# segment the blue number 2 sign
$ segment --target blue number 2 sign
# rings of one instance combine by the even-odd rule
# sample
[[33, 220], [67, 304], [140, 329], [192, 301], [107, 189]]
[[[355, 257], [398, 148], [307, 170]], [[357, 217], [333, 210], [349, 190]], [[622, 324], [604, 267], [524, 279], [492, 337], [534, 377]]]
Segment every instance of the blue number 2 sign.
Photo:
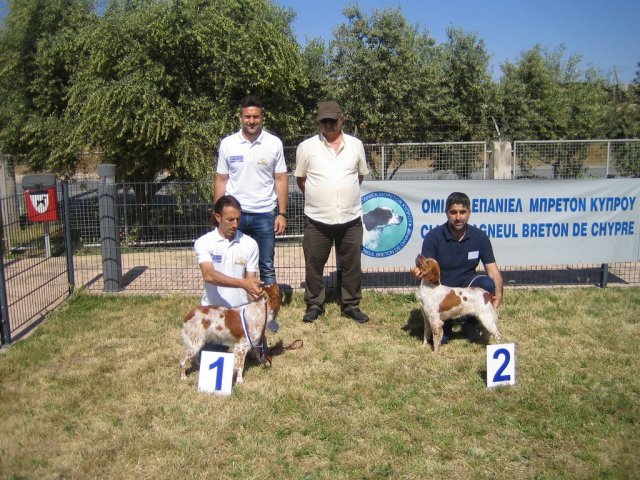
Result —
[[487, 345], [487, 387], [493, 387], [503, 385], [515, 385], [515, 344], [502, 344], [500, 345]]
[[198, 382], [198, 390], [202, 392], [230, 395], [232, 390], [232, 381], [234, 365], [234, 353], [203, 351], [201, 353], [199, 377]]

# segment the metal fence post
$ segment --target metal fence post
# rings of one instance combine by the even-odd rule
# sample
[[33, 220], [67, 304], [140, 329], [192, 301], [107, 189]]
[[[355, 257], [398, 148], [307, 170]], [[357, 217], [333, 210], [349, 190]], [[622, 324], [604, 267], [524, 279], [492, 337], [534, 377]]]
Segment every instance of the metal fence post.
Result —
[[488, 160], [488, 144], [485, 140], [483, 151], [483, 180], [487, 180]]
[[69, 287], [69, 295], [73, 294], [75, 286], [75, 277], [73, 255], [73, 249], [71, 231], [70, 213], [69, 202], [70, 198], [69, 185], [68, 181], [62, 182], [63, 208], [63, 225], [65, 241], [65, 245], [67, 264], [67, 271]]
[[115, 181], [116, 166], [112, 164], [99, 164], [97, 170], [100, 180], [98, 189], [99, 217], [104, 287], [104, 292], [114, 292], [122, 290], [123, 286], [122, 269], [122, 263], [119, 232], [117, 200], [118, 190]]
[[608, 283], [609, 264], [605, 263], [603, 264], [602, 265], [602, 273], [600, 287], [602, 288], [606, 288]]
[[[2, 211], [0, 207], [0, 322], [1, 326], [0, 335], [0, 344], [3, 345], [11, 342], [11, 334], [8, 299], [7, 295], [5, 278], [4, 263], [4, 257], [5, 253], [4, 244], [4, 223]], [[1, 205], [2, 208], [5, 205]]]

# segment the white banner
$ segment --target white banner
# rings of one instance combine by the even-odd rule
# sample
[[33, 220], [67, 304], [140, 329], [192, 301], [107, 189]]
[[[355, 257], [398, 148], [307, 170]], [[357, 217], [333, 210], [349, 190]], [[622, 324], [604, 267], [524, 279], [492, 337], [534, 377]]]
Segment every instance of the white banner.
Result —
[[491, 239], [496, 260], [499, 265], [541, 265], [607, 263], [639, 260], [640, 179], [598, 179], [594, 180], [506, 181], [367, 181], [361, 185], [363, 208], [364, 233], [362, 267], [410, 267], [421, 250], [423, 238], [430, 229], [446, 222], [445, 200], [452, 191], [462, 191], [471, 198], [471, 212], [469, 223], [485, 231]]

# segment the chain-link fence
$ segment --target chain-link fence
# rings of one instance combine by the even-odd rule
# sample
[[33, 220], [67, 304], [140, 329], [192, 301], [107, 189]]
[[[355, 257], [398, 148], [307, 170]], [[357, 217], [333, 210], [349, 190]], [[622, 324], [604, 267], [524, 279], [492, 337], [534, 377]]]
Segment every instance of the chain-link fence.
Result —
[[634, 177], [640, 176], [640, 140], [634, 139], [622, 140], [586, 140], [564, 141], [516, 141], [513, 145], [513, 173], [515, 179], [551, 179]]
[[[210, 229], [213, 177], [197, 182], [118, 183], [115, 187], [118, 233], [120, 245], [123, 293], [171, 293], [200, 294], [202, 287], [201, 275], [192, 251], [193, 240]], [[25, 215], [23, 194], [18, 185], [15, 194], [2, 196], [3, 232], [3, 259], [8, 306], [13, 310], [11, 329], [18, 330], [31, 317], [39, 315], [69, 290], [61, 222], [51, 223], [49, 233], [52, 254], [47, 258], [44, 248], [44, 225], [29, 222]], [[511, 178], [604, 178], [614, 176], [637, 176], [640, 163], [640, 140], [576, 142], [514, 142]], [[366, 153], [371, 172], [367, 179], [420, 180], [491, 178], [492, 154], [484, 142], [442, 144], [366, 145]], [[68, 192], [60, 197], [61, 212], [67, 207], [73, 253], [72, 273], [76, 285], [98, 293], [105, 289], [99, 213], [99, 180], [86, 178], [68, 183]], [[640, 285], [640, 265], [634, 261], [607, 265], [593, 264], [542, 266], [517, 266], [501, 265], [507, 287], [575, 285]], [[287, 234], [277, 239], [275, 263], [279, 283], [286, 289], [297, 290], [304, 287], [304, 261], [301, 243], [304, 225], [304, 199], [290, 174]], [[406, 268], [381, 268], [363, 271], [363, 287], [412, 291], [416, 284]], [[332, 254], [325, 268], [325, 284], [330, 288], [337, 284], [336, 257]], [[286, 147], [285, 153], [290, 172], [295, 168], [295, 147]]]
[[2, 343], [7, 343], [27, 333], [43, 316], [47, 312], [72, 291], [70, 276], [69, 261], [65, 238], [64, 220], [62, 208], [58, 219], [44, 222], [33, 222], [27, 214], [25, 195], [21, 192], [16, 194], [0, 197], [0, 224], [2, 228], [2, 243], [0, 247], [2, 258], [0, 265], [0, 295], [2, 334]]
[[[192, 251], [193, 240], [210, 229], [211, 196], [206, 193], [208, 181], [198, 185], [183, 183], [160, 187], [156, 184], [118, 184], [118, 210], [122, 257], [123, 287], [126, 292], [187, 293], [198, 294], [202, 287], [201, 276]], [[610, 285], [640, 285], [640, 271], [638, 263], [628, 262], [608, 265], [594, 264], [547, 266], [502, 266], [506, 286], [600, 285], [604, 282]], [[86, 192], [71, 196], [71, 219], [73, 227], [75, 273], [78, 285], [85, 285], [92, 291], [104, 290], [99, 237], [97, 190], [93, 193]], [[289, 207], [289, 222], [286, 235], [277, 239], [275, 262], [278, 280], [285, 288], [295, 290], [304, 288], [304, 264], [302, 248], [302, 234], [304, 221], [302, 196], [295, 196]], [[416, 281], [408, 274], [408, 267], [363, 270], [363, 286], [367, 288], [394, 289], [413, 289]], [[337, 277], [335, 256], [332, 254], [325, 268], [326, 287], [335, 287]]]
[[[373, 144], [365, 144], [365, 151], [370, 172], [366, 180], [440, 180], [471, 179], [489, 179], [488, 164], [488, 158], [489, 154], [487, 142], [439, 142], [433, 143]], [[295, 155], [296, 147], [285, 147], [285, 159], [291, 173], [295, 168]]]
[[[119, 186], [119, 196], [124, 269], [128, 273], [126, 291], [186, 292], [199, 293], [201, 288], [200, 275], [191, 250], [192, 241], [208, 229], [212, 178], [199, 185], [174, 183], [165, 185], [129, 184]], [[491, 176], [488, 146], [483, 141], [470, 143], [436, 144], [366, 145], [366, 151], [371, 173], [367, 179], [400, 179], [423, 180], [450, 179], [477, 179]], [[549, 266], [502, 266], [507, 286], [598, 285], [604, 283], [612, 285], [631, 285], [640, 283], [638, 264], [630, 262], [607, 265], [592, 264]], [[589, 151], [591, 156], [583, 157], [577, 152], [572, 158], [585, 158], [585, 164], [579, 168], [573, 162], [573, 171], [565, 167], [564, 174], [550, 178], [564, 178], [571, 171], [576, 175], [589, 169], [591, 177], [604, 177], [620, 172], [611, 156], [604, 155], [596, 156], [594, 152], [605, 150], [611, 153], [621, 150], [637, 155], [639, 141], [601, 141], [597, 142], [567, 142], [564, 146], [552, 142], [519, 142], [514, 150], [516, 159], [527, 148], [544, 152], [549, 162], [555, 153], [566, 156], [565, 152]], [[289, 220], [286, 235], [278, 238], [275, 261], [279, 282], [290, 289], [301, 289], [304, 283], [304, 264], [301, 244], [304, 222], [304, 199], [291, 174], [289, 192]], [[415, 282], [406, 269], [385, 268], [363, 271], [363, 285], [368, 288], [414, 289]], [[90, 289], [100, 290], [99, 256], [89, 255], [91, 248], [85, 243], [82, 248], [84, 255], [75, 257], [79, 277], [92, 279]], [[331, 255], [325, 270], [325, 279], [328, 287], [334, 286], [337, 278], [335, 256]], [[286, 147], [285, 153], [290, 172], [295, 168], [295, 147]], [[89, 215], [75, 208], [78, 219], [92, 218], [96, 213]], [[78, 229], [85, 231], [95, 228], [96, 222], [92, 222]], [[549, 178], [541, 175], [534, 178]]]

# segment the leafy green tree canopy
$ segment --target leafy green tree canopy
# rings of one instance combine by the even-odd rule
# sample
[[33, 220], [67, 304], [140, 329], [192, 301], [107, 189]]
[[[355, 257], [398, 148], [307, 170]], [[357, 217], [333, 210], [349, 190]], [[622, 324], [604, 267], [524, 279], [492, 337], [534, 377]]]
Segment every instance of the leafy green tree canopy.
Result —
[[478, 39], [476, 34], [468, 33], [456, 28], [448, 28], [447, 33], [448, 40], [442, 46], [442, 57], [444, 72], [444, 86], [447, 103], [443, 113], [444, 130], [448, 133], [446, 140], [457, 140], [468, 141], [485, 139], [493, 133], [493, 127], [491, 118], [497, 111], [495, 104], [496, 93], [494, 84], [489, 73], [489, 62], [490, 58], [483, 40]]
[[[302, 50], [290, 30], [295, 13], [266, 0], [8, 0], [9, 12], [0, 30], [0, 152], [26, 155], [32, 168], [70, 175], [76, 171], [81, 151], [101, 151], [105, 162], [115, 163], [122, 177], [148, 181], [162, 171], [187, 180], [211, 174], [219, 139], [237, 129], [237, 104], [246, 93], [261, 95], [267, 109], [266, 127], [291, 145], [316, 130], [315, 111], [318, 101], [333, 99], [343, 104], [347, 119], [347, 129], [369, 143], [477, 140], [492, 138], [494, 117], [506, 138], [533, 139], [628, 138], [640, 135], [640, 70], [631, 86], [614, 84], [593, 69], [579, 70], [580, 56], [566, 58], [563, 46], [551, 52], [539, 44], [502, 66], [503, 76], [498, 83], [492, 80], [488, 70], [489, 55], [481, 38], [456, 28], [449, 28], [446, 41], [440, 45], [417, 25], [409, 23], [399, 8], [386, 8], [366, 14], [355, 4], [344, 9], [345, 19], [327, 44], [316, 38]], [[385, 172], [394, 161], [396, 168], [413, 153], [385, 161]], [[571, 171], [559, 166], [560, 175]]]
[[440, 71], [436, 61], [435, 41], [425, 32], [419, 32], [416, 26], [409, 24], [399, 9], [374, 10], [372, 15], [366, 15], [356, 6], [351, 6], [343, 10], [348, 22], [338, 27], [329, 46], [327, 98], [335, 99], [345, 108], [348, 125], [367, 142], [396, 142], [416, 140], [423, 136], [420, 126], [425, 124], [431, 116], [429, 105], [434, 98], [438, 98]]
[[69, 97], [69, 115], [78, 119], [75, 141], [76, 146], [87, 145], [104, 150], [107, 159], [119, 165], [121, 174], [138, 179], [152, 178], [159, 171], [168, 170], [182, 178], [198, 178], [210, 172], [219, 139], [237, 128], [237, 107], [240, 97], [250, 93], [262, 95], [267, 103], [268, 126], [284, 137], [296, 135], [289, 118], [300, 110], [296, 95], [306, 82], [299, 51], [289, 26], [290, 16], [267, 0], [244, 1], [234, 0], [201, 0], [192, 2], [154, 2], [132, 11], [108, 11], [94, 31], [88, 32], [83, 43], [83, 56]]
[[66, 106], [65, 99], [70, 82], [72, 67], [76, 60], [74, 55], [75, 51], [64, 39], [75, 38], [82, 25], [92, 22], [92, 6], [90, 0], [9, 0], [7, 13], [0, 34], [0, 141], [0, 147], [3, 153], [14, 154], [26, 154], [38, 149], [49, 150], [50, 144], [49, 139], [60, 131], [59, 119]]
[[532, 50], [524, 52], [517, 62], [503, 64], [504, 75], [500, 84], [503, 121], [509, 136], [513, 138], [529, 138], [543, 140], [562, 139], [601, 138], [611, 134], [611, 130], [607, 126], [613, 106], [614, 88], [609, 81], [593, 69], [579, 70], [580, 56], [574, 55], [565, 60], [563, 46], [551, 52], [537, 44]]
[[308, 84], [299, 49], [291, 31], [292, 12], [276, 6], [269, 0], [199, 0], [195, 1], [128, 0], [109, 2], [101, 16], [87, 22], [73, 35], [60, 34], [49, 38], [47, 52], [37, 52], [34, 62], [26, 62], [40, 69], [33, 79], [37, 85], [56, 84], [58, 77], [54, 73], [64, 70], [65, 86], [33, 109], [41, 140], [21, 146], [35, 168], [45, 168], [59, 172], [73, 172], [78, 161], [77, 152], [84, 150], [104, 151], [104, 161], [117, 164], [119, 175], [140, 180], [152, 179], [158, 172], [167, 171], [181, 178], [198, 178], [211, 172], [219, 139], [237, 128], [237, 106], [241, 97], [250, 93], [262, 95], [267, 107], [267, 127], [285, 138], [298, 136], [300, 110], [299, 93]]

